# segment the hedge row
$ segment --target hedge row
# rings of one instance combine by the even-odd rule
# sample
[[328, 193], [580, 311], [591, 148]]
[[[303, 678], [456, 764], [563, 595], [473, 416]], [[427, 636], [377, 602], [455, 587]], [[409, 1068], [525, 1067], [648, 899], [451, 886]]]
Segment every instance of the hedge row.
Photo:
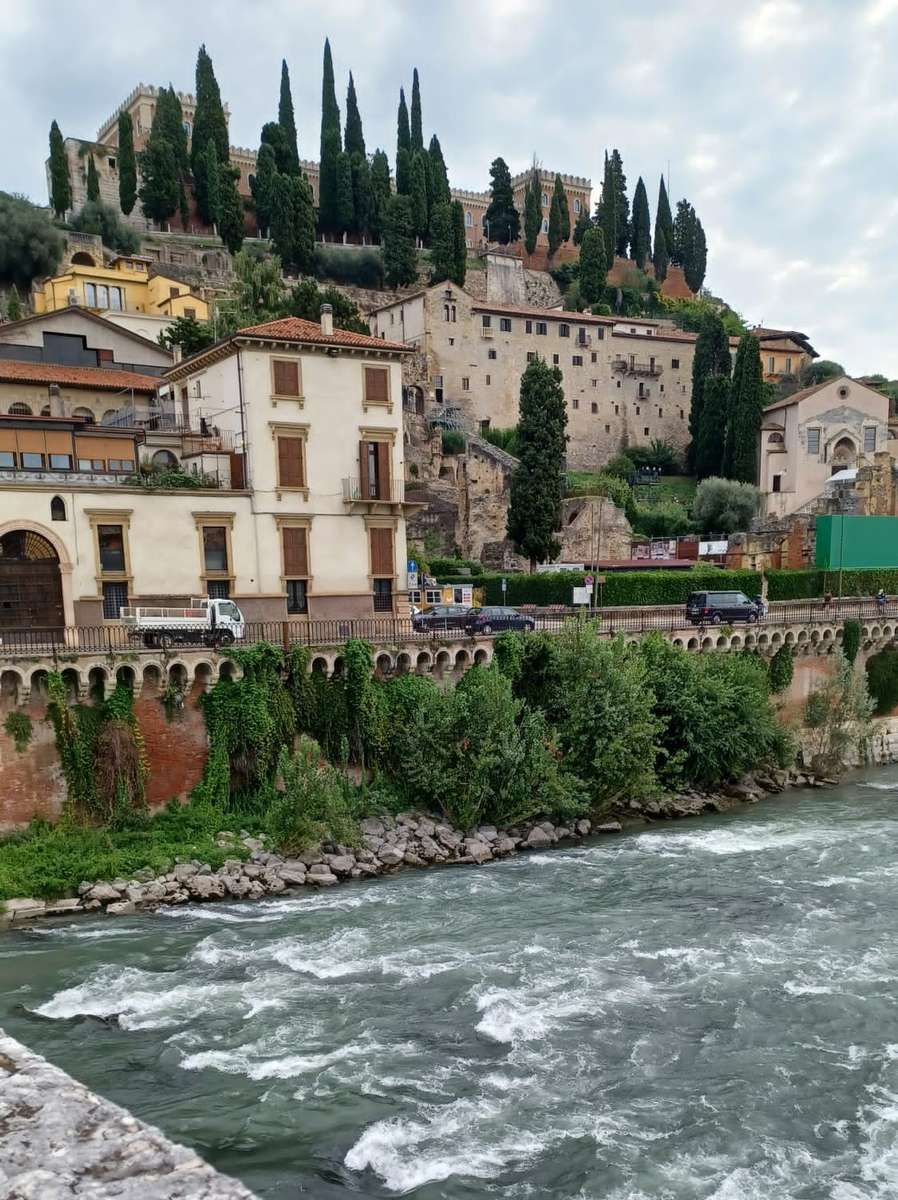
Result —
[[482, 564], [474, 560], [435, 557], [428, 560], [429, 573], [441, 579], [445, 577], [454, 576], [463, 570], [469, 571], [471, 576], [480, 576], [484, 574]]
[[[759, 594], [761, 590], [761, 577], [759, 573], [746, 570], [721, 570], [690, 569], [674, 571], [666, 570], [612, 573], [606, 574], [602, 602], [609, 607], [685, 603], [690, 592], [704, 589], [744, 591], [748, 595]], [[483, 590], [483, 604], [538, 605], [571, 605], [573, 587], [583, 585], [584, 572], [554, 572], [535, 574], [507, 574], [507, 592], [503, 598], [500, 574], [484, 574], [474, 579], [458, 576], [439, 579], [444, 583], [472, 583]]]
[[898, 568], [881, 568], [862, 570], [843, 570], [840, 587], [839, 571], [826, 571], [814, 569], [800, 570], [771, 570], [767, 572], [768, 588], [768, 599], [772, 601], [820, 598], [828, 592], [845, 597], [858, 596], [872, 596], [881, 588], [889, 595], [898, 595]]

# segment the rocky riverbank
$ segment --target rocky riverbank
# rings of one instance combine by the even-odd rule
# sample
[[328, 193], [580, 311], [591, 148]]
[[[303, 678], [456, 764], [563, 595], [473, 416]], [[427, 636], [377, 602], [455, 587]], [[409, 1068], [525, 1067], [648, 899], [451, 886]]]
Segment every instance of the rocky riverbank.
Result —
[[37, 918], [101, 912], [115, 917], [164, 906], [207, 901], [257, 899], [304, 887], [330, 887], [347, 881], [389, 874], [405, 867], [423, 868], [441, 865], [480, 865], [523, 852], [548, 850], [558, 845], [576, 843], [592, 836], [605, 836], [621, 832], [625, 825], [690, 817], [709, 812], [723, 812], [796, 786], [824, 786], [833, 782], [800, 772], [777, 771], [729, 784], [714, 792], [687, 791], [618, 805], [608, 818], [598, 823], [582, 818], [565, 825], [545, 820], [528, 822], [504, 830], [484, 824], [471, 831], [456, 830], [437, 817], [418, 813], [366, 818], [360, 822], [361, 844], [355, 847], [327, 844], [317, 850], [291, 858], [275, 852], [264, 841], [245, 832], [221, 832], [216, 839], [221, 848], [235, 852], [218, 870], [199, 860], [176, 862], [162, 875], [148, 868], [136, 871], [132, 878], [81, 882], [77, 896], [51, 901], [28, 898], [7, 900], [0, 916], [0, 925], [15, 926]]

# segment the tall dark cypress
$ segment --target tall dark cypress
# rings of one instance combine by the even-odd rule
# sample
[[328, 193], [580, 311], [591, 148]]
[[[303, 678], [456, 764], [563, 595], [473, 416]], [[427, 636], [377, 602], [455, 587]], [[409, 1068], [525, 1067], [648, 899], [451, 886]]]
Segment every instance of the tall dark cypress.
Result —
[[731, 403], [731, 381], [726, 375], [713, 375], [706, 378], [703, 387], [703, 397], [698, 431], [693, 456], [693, 468], [699, 479], [720, 476]]
[[614, 180], [615, 194], [615, 212], [616, 234], [615, 253], [622, 257], [626, 257], [631, 236], [630, 215], [630, 207], [626, 187], [626, 177], [623, 171], [622, 160], [619, 150], [613, 149], [611, 157], [611, 163]]
[[[554, 255], [561, 244], [565, 239], [564, 232], [564, 222], [567, 211], [567, 201], [560, 175], [556, 174], [553, 192], [551, 199], [548, 227], [548, 238], [549, 256]], [[570, 233], [569, 215], [568, 215], [567, 228]]]
[[633, 207], [631, 253], [638, 267], [643, 269], [651, 253], [651, 233], [650, 216], [646, 190], [641, 175], [638, 180], [634, 194]]
[[[660, 285], [666, 278], [669, 264], [669, 258], [668, 241], [663, 219], [659, 195], [659, 204], [655, 217], [652, 259], [655, 278]], [[664, 188], [663, 177], [661, 187], [662, 193]]]
[[534, 571], [537, 563], [556, 559], [560, 548], [556, 534], [561, 528], [565, 465], [567, 412], [560, 369], [548, 365], [544, 359], [537, 357], [527, 365], [521, 379], [518, 429], [520, 446], [519, 463], [512, 477], [506, 530], [519, 552], [530, 560], [530, 570]]
[[524, 196], [524, 243], [526, 252], [531, 255], [534, 251], [542, 225], [541, 186], [538, 166], [534, 163], [529, 173]]
[[352, 169], [350, 156], [344, 151], [338, 154], [336, 176], [337, 182], [336, 205], [336, 232], [341, 234], [353, 231], [355, 221], [355, 213], [353, 191]]
[[379, 241], [383, 235], [388, 203], [392, 194], [388, 157], [385, 151], [377, 148], [372, 157], [370, 177], [371, 195], [371, 207], [369, 227], [372, 237]]
[[696, 217], [693, 209], [693, 230], [689, 256], [687, 261], [684, 265], [684, 273], [687, 284], [694, 293], [698, 293], [703, 285], [706, 271], [707, 257], [706, 237], [700, 220]]
[[453, 237], [453, 247], [454, 269], [451, 278], [459, 287], [463, 287], [465, 282], [467, 259], [467, 247], [463, 204], [458, 200], [450, 202]]
[[424, 150], [422, 126], [422, 114], [418, 71], [415, 67], [413, 74], [410, 126], [411, 152], [420, 152]]
[[704, 318], [695, 346], [692, 374], [692, 389], [689, 422], [689, 430], [692, 441], [689, 450], [689, 463], [695, 468], [702, 417], [704, 386], [707, 379], [713, 376], [723, 376], [729, 378], [731, 371], [731, 360], [728, 337], [721, 320], [716, 314], [709, 314]]
[[510, 171], [504, 159], [498, 156], [492, 163], [490, 169], [491, 182], [490, 189], [490, 203], [485, 214], [484, 225], [488, 241], [506, 245], [517, 240], [520, 235], [520, 217], [514, 203], [513, 188]]
[[674, 228], [669, 199], [663, 174], [660, 178], [658, 204], [656, 218], [656, 228], [659, 227], [663, 231], [668, 261], [672, 259], [674, 248]]
[[299, 172], [299, 161], [297, 135], [288, 67], [285, 58], [282, 63], [278, 115], [278, 123], [284, 131], [289, 157], [289, 174], [295, 174]]
[[347, 154], [352, 155], [358, 152], [364, 159], [366, 151], [361, 118], [358, 107], [355, 87], [352, 73], [350, 71], [347, 94], [345, 127], [344, 132], [344, 148]]
[[723, 465], [724, 477], [754, 484], [758, 482], [758, 457], [759, 437], [764, 411], [764, 386], [759, 341], [752, 335], [747, 333], [741, 338], [736, 358]]
[[273, 180], [278, 173], [274, 150], [268, 142], [263, 141], [260, 146], [257, 158], [255, 175], [250, 178], [250, 185], [255, 205], [257, 228], [260, 236], [267, 236], [271, 223]]
[[68, 163], [62, 135], [57, 122], [53, 120], [49, 135], [50, 157], [51, 203], [57, 217], [62, 218], [72, 205], [72, 189]]
[[430, 140], [428, 151], [430, 161], [431, 199], [432, 205], [451, 202], [451, 195], [447, 171], [440, 144], [435, 133]]
[[426, 156], [423, 152], [413, 153], [411, 166], [409, 194], [413, 226], [416, 236], [423, 239], [427, 234], [429, 229], [428, 210], [427, 179], [424, 165]]
[[617, 213], [618, 195], [618, 187], [612, 158], [606, 153], [601, 198], [597, 210], [597, 221], [602, 230], [609, 271], [613, 266], [618, 244], [618, 217]]
[[88, 157], [86, 188], [87, 200], [95, 203], [100, 201], [100, 191], [99, 180], [93, 154], [91, 153]]
[[326, 39], [324, 48], [322, 92], [321, 140], [319, 174], [319, 225], [322, 231], [333, 233], [338, 230], [337, 203], [337, 178], [338, 162], [342, 144], [339, 109], [336, 100], [333, 65], [329, 41]]
[[212, 61], [204, 45], [200, 46], [197, 59], [195, 93], [196, 106], [191, 147], [191, 167], [196, 177], [198, 163], [205, 152], [209, 140], [214, 141], [218, 163], [226, 165], [229, 161], [229, 143], [227, 123], [225, 119], [219, 88], [214, 72]]
[[277, 170], [283, 174], [290, 174], [291, 157], [285, 132], [278, 122], [267, 122], [261, 129], [260, 142], [269, 146], [273, 152]]
[[397, 118], [396, 188], [397, 194], [407, 195], [410, 189], [411, 155], [411, 138], [408, 111], [404, 94], [404, 89], [400, 87], [400, 96]]
[[118, 116], [118, 155], [119, 201], [122, 212], [127, 216], [133, 210], [137, 196], [137, 169], [133, 138], [133, 121], [130, 113], [124, 110]]

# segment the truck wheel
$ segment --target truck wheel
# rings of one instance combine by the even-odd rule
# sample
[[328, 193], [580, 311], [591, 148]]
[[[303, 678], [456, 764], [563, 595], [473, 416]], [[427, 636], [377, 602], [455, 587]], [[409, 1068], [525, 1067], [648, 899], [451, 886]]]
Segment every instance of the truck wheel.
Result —
[[222, 631], [217, 638], [218, 645], [223, 646], [227, 646], [234, 643], [234, 635], [229, 631]]
[[719, 613], [714, 613], [711, 619], [711, 623], [718, 626], [721, 622], [721, 617]]

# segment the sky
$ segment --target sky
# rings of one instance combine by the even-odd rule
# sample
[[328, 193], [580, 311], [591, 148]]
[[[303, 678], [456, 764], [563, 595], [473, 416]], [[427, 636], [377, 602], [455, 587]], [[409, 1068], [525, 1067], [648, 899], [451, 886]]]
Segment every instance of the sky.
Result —
[[438, 133], [453, 187], [487, 189], [490, 162], [501, 154], [515, 173], [537, 157], [545, 168], [592, 178], [597, 200], [605, 148], [619, 148], [631, 195], [640, 174], [646, 182], [653, 219], [659, 176], [669, 171], [672, 201], [687, 196], [704, 224], [710, 249], [706, 285], [752, 323], [804, 330], [821, 356], [840, 361], [851, 375], [878, 372], [898, 378], [898, 339], [894, 331], [898, 277], [898, 81], [898, 0], [751, 0], [735, 5], [713, 0], [645, 0], [626, 6], [606, 0], [566, 8], [555, 0], [496, 0], [474, 5], [442, 0], [265, 0], [264, 4], [219, 0], [214, 4], [145, 0], [0, 0], [0, 187], [46, 203], [44, 166], [50, 121], [57, 119], [64, 135], [90, 138], [139, 81], [193, 91], [197, 47], [205, 41], [231, 115], [231, 143], [255, 147], [263, 122], [276, 118], [281, 58], [289, 64], [301, 157], [318, 158], [322, 47], [329, 36], [342, 114], [349, 70], [353, 72], [369, 152], [381, 145], [394, 159], [399, 86], [410, 95], [412, 68], [420, 70], [425, 138]]

